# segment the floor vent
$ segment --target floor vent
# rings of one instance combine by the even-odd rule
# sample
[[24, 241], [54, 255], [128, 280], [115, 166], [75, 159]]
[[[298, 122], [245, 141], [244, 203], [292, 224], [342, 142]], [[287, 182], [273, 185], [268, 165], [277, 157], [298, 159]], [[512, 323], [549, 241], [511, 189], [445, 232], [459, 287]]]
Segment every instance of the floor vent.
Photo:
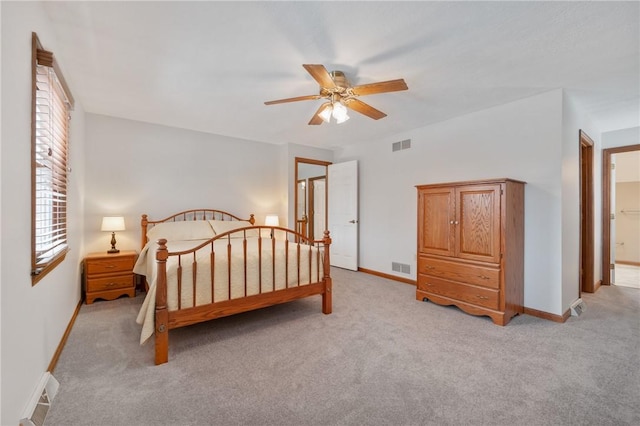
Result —
[[46, 416], [49, 410], [52, 401], [59, 387], [59, 383], [57, 381], [50, 373], [46, 373], [42, 379], [35, 395], [28, 407], [25, 417], [20, 420], [20, 426], [40, 426], [44, 425]]
[[571, 316], [578, 316], [582, 314], [586, 309], [586, 305], [583, 301], [582, 299], [577, 299], [571, 306]]
[[392, 152], [394, 152], [410, 148], [411, 146], [411, 139], [408, 139], [404, 140], [392, 143]]
[[392, 271], [398, 272], [406, 274], [410, 274], [410, 265], [396, 262], [392, 262]]

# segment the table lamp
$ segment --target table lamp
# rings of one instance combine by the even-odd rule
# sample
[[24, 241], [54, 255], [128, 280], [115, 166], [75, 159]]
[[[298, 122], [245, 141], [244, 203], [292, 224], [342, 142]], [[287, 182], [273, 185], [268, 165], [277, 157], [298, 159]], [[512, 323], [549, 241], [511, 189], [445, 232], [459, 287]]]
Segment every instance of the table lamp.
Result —
[[[279, 226], [279, 219], [278, 215], [274, 214], [268, 214], [265, 219], [265, 225], [268, 226]], [[272, 228], [270, 235], [271, 238], [273, 238], [273, 230]]]
[[112, 216], [108, 217], [103, 217], [101, 227], [101, 231], [105, 231], [112, 232], [111, 241], [111, 249], [106, 252], [112, 254], [118, 253], [120, 250], [116, 249], [116, 244], [115, 231], [125, 231], [125, 226], [124, 217], [120, 216]]

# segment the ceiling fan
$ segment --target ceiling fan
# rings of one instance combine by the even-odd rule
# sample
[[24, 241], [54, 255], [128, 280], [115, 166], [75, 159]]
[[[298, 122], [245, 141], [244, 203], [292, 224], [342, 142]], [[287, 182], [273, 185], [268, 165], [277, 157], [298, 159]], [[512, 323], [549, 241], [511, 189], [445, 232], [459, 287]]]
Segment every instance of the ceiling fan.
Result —
[[375, 120], [383, 118], [386, 114], [359, 100], [358, 97], [373, 94], [405, 90], [409, 89], [403, 79], [392, 80], [355, 86], [351, 86], [343, 71], [336, 71], [328, 72], [322, 64], [303, 64], [303, 66], [320, 85], [319, 94], [302, 96], [265, 102], [265, 105], [269, 105], [308, 100], [324, 99], [326, 100], [318, 109], [308, 124], [313, 125], [319, 125], [328, 120], [333, 116], [339, 124], [348, 120], [347, 108], [354, 110]]

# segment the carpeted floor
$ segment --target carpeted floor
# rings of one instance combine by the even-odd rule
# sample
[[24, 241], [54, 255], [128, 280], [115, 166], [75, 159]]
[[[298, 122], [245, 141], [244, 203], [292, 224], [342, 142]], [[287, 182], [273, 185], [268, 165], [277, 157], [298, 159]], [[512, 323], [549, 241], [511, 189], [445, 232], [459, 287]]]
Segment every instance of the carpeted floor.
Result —
[[524, 315], [516, 317], [505, 327], [496, 326], [487, 318], [467, 315], [458, 309], [415, 300], [415, 287], [378, 277], [334, 268], [334, 314], [322, 315], [320, 296], [222, 319], [170, 332], [170, 362], [154, 367], [152, 345], [138, 345], [140, 328], [134, 321], [143, 296], [83, 306], [54, 373], [61, 385], [44, 424], [49, 425], [522, 425], [640, 425], [640, 290], [614, 286], [600, 288], [595, 295], [583, 294], [587, 311], [560, 324]]

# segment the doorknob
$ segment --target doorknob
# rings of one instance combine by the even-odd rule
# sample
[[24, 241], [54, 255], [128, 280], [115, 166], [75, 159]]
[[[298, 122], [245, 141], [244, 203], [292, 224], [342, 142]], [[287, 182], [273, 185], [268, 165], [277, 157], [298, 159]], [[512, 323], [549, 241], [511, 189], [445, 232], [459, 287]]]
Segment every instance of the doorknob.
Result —
[[356, 220], [351, 220], [348, 222], [354, 224], [357, 223], [359, 222]]

